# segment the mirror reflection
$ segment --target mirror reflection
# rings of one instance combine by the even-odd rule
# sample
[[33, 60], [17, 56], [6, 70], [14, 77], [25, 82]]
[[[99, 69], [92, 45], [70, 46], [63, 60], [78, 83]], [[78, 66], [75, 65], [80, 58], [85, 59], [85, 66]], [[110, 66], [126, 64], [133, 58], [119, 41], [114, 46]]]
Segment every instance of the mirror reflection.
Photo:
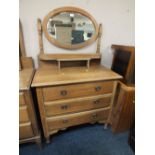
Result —
[[59, 43], [67, 45], [79, 44], [84, 42], [90, 39], [95, 33], [95, 28], [93, 23], [90, 19], [79, 13], [71, 12], [63, 12], [53, 17], [49, 18], [49, 20], [47, 24], [47, 28], [49, 35], [58, 41]]

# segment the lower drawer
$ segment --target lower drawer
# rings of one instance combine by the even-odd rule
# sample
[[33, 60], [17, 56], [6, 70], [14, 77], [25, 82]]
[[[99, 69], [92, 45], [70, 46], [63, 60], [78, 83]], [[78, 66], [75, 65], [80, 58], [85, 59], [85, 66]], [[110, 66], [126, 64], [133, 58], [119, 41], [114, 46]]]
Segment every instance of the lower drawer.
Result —
[[46, 114], [47, 116], [51, 116], [63, 114], [74, 112], [78, 112], [82, 111], [91, 110], [95, 109], [100, 108], [108, 107], [110, 104], [111, 98], [111, 94], [106, 94], [108, 95], [101, 95], [88, 97], [72, 99], [61, 100], [49, 102], [44, 102]]
[[110, 108], [103, 108], [101, 109], [93, 110], [89, 111], [76, 113], [72, 114], [62, 115], [64, 116], [58, 116], [47, 118], [46, 118], [48, 126], [49, 131], [58, 129], [62, 129], [67, 127], [77, 125], [91, 122], [95, 122], [100, 120], [104, 120], [106, 121], [108, 117]]
[[21, 139], [30, 138], [34, 136], [31, 124], [29, 121], [28, 123], [24, 123], [19, 125], [19, 138]]
[[22, 106], [20, 107], [19, 108], [19, 121], [20, 123], [24, 123], [29, 122], [29, 118], [27, 108], [27, 106]]

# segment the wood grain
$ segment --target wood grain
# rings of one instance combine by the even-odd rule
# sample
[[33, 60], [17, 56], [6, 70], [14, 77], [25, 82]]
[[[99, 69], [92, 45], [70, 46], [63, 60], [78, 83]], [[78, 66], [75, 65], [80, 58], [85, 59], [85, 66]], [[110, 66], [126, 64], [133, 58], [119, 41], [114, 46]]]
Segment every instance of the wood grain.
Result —
[[48, 129], [51, 130], [59, 129], [68, 127], [77, 125], [91, 122], [96, 122], [100, 120], [106, 120], [108, 117], [109, 112], [109, 108], [102, 108], [100, 109], [94, 110], [82, 112], [71, 114], [64, 115], [60, 116], [50, 117], [46, 118], [48, 125]]
[[101, 54], [39, 54], [39, 59], [42, 60], [69, 60], [67, 61], [72, 60], [82, 60], [95, 59], [99, 59], [101, 58]]
[[101, 43], [102, 29], [102, 24], [100, 24], [99, 27], [98, 37], [97, 44], [97, 48], [96, 53], [99, 54], [100, 52]]
[[24, 123], [19, 125], [19, 138], [22, 139], [30, 138], [34, 136], [34, 135], [31, 124], [29, 121], [28, 123]]
[[24, 43], [24, 39], [23, 34], [22, 25], [19, 19], [19, 42], [20, 52], [22, 57], [26, 57], [25, 47]]
[[65, 99], [78, 97], [82, 97], [96, 95], [112, 93], [113, 89], [113, 81], [110, 81], [106, 82], [94, 82], [79, 84], [75, 84], [60, 86], [47, 87], [43, 88], [43, 91], [44, 101], [50, 101], [59, 99]]
[[37, 22], [38, 35], [39, 45], [39, 49], [40, 53], [44, 53], [43, 45], [42, 32], [42, 26], [41, 21], [38, 17]]
[[22, 69], [26, 69], [30, 68], [30, 69], [34, 68], [34, 63], [32, 57], [22, 57], [21, 56], [20, 61], [21, 59]]
[[20, 107], [19, 108], [19, 123], [25, 123], [30, 121], [29, 116], [27, 109], [27, 106], [25, 105]]
[[89, 82], [109, 80], [117, 80], [123, 78], [120, 75], [102, 66], [93, 66], [88, 69], [84, 67], [75, 67], [63, 68], [60, 70], [56, 68], [49, 68], [51, 67], [45, 68], [39, 68], [36, 72], [31, 86], [34, 87], [43, 87], [52, 85], [53, 87], [54, 85], [69, 84], [80, 83]]
[[20, 91], [25, 90], [29, 90], [30, 88], [30, 87], [34, 73], [34, 69], [30, 68], [32, 69], [24, 69], [20, 71], [19, 72], [19, 89]]
[[117, 93], [115, 97], [115, 100], [113, 108], [111, 120], [112, 122], [112, 131], [116, 133], [128, 131], [130, 128], [134, 120], [135, 110], [135, 87], [133, 86], [128, 86], [124, 84], [121, 82], [119, 82], [117, 89]]
[[111, 94], [106, 94], [108, 95], [101, 95], [88, 97], [80, 98], [71, 99], [59, 100], [48, 102], [44, 102], [45, 106], [46, 116], [50, 117], [48, 116], [60, 115], [68, 113], [79, 112], [88, 110], [92, 110], [94, 109], [108, 107], [110, 104], [111, 98]]

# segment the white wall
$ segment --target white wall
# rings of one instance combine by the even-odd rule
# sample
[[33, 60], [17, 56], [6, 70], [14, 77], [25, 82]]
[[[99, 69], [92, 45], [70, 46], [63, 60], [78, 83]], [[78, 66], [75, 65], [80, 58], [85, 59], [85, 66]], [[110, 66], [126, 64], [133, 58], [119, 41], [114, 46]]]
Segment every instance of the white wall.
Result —
[[[23, 31], [24, 35], [25, 45], [27, 56], [31, 56], [34, 58], [36, 67], [38, 66], [37, 60], [37, 56], [39, 52], [39, 48], [37, 30], [37, 18], [43, 19], [50, 11], [56, 8], [64, 6], [75, 6], [83, 9], [87, 11], [92, 15], [93, 15], [97, 22], [103, 24], [103, 34], [101, 44], [102, 64], [110, 68], [112, 60], [112, 52], [110, 48], [111, 44], [134, 45], [134, 0], [20, 0], [19, 7], [19, 17], [23, 26]], [[88, 47], [84, 48], [80, 50], [73, 51], [65, 50], [58, 48], [50, 44], [44, 37], [44, 48], [47, 53], [60, 53], [64, 52], [71, 53], [79, 52], [79, 53], [83, 52], [87, 53], [91, 52], [95, 52], [96, 48], [96, 43]]]

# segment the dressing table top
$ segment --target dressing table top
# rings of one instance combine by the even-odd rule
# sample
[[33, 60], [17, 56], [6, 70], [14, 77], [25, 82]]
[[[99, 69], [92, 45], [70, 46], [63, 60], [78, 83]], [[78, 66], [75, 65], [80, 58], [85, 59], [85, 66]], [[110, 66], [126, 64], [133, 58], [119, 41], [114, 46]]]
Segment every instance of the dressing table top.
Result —
[[89, 69], [85, 67], [72, 67], [59, 69], [55, 68], [39, 68], [36, 72], [32, 82], [32, 87], [38, 87], [54, 85], [69, 84], [75, 83], [90, 82], [104, 80], [115, 80], [120, 79], [123, 77], [118, 74], [102, 66], [93, 66], [95, 67], [90, 67]]
[[30, 88], [30, 87], [34, 73], [34, 69], [33, 68], [29, 68], [27, 69], [23, 69], [20, 71], [19, 72], [19, 89], [20, 91], [25, 90], [29, 90]]

